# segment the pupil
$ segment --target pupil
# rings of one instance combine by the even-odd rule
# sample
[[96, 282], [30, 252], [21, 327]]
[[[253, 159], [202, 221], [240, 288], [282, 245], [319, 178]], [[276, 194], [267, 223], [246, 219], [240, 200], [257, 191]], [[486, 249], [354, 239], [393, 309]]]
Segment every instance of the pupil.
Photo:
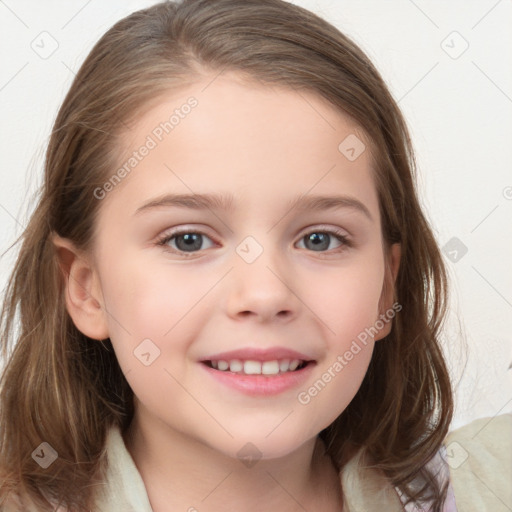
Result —
[[[201, 245], [201, 240], [200, 237], [202, 236], [196, 233], [188, 234], [180, 235], [176, 240], [176, 244], [180, 250], [195, 250], [200, 249]], [[179, 243], [182, 239], [184, 242], [184, 247], [179, 247], [180, 245]]]
[[325, 233], [313, 233], [307, 236], [308, 240], [312, 242], [313, 244], [313, 248], [316, 248], [327, 249], [329, 244], [329, 235]]

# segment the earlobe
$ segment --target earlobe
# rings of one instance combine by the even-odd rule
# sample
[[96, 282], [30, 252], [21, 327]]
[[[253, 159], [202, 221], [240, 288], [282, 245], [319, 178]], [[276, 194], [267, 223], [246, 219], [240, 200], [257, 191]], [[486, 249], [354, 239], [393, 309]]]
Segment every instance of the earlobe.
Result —
[[105, 339], [109, 337], [104, 306], [102, 302], [101, 289], [97, 273], [86, 254], [76, 248], [72, 242], [55, 234], [52, 238], [56, 255], [64, 282], [64, 291], [67, 310], [77, 329], [90, 338], [100, 340]]
[[379, 320], [384, 323], [384, 326], [375, 337], [374, 340], [377, 341], [385, 337], [391, 332], [392, 324], [392, 318], [388, 319], [387, 312], [393, 309], [393, 307], [395, 296], [395, 285], [400, 265], [401, 255], [401, 245], [397, 243], [390, 246], [388, 257], [386, 259], [386, 265], [385, 274], [381, 296], [379, 303]]

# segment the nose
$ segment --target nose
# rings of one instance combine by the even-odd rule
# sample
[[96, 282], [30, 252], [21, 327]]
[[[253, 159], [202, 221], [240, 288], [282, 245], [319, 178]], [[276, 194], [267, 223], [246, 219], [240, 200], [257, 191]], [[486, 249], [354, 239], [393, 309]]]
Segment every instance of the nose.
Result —
[[261, 323], [276, 321], [286, 323], [297, 317], [301, 304], [293, 285], [294, 278], [292, 269], [283, 256], [282, 251], [265, 247], [260, 255], [253, 261], [244, 258], [242, 252], [235, 254], [233, 260], [233, 270], [229, 273], [228, 284], [228, 293], [226, 305], [227, 314], [232, 318], [238, 320], [249, 318]]

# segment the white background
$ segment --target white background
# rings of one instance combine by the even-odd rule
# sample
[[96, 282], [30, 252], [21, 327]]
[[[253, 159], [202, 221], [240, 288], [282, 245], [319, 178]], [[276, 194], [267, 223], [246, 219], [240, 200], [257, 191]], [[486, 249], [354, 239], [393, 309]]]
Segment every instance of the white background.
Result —
[[[441, 247], [454, 237], [467, 247], [467, 254], [457, 253], [458, 261], [451, 261], [455, 253], [445, 255], [452, 282], [452, 307], [445, 337], [446, 351], [456, 390], [456, 411], [452, 429], [476, 419], [512, 411], [511, 345], [512, 303], [512, 165], [512, 0], [449, 1], [403, 0], [294, 0], [295, 4], [308, 8], [334, 24], [357, 42], [375, 63], [408, 120], [417, 154], [420, 176], [419, 185], [423, 203]], [[1, 129], [0, 250], [2, 254], [21, 232], [34, 203], [32, 195], [41, 181], [43, 156], [57, 110], [77, 70], [92, 46], [111, 25], [134, 10], [153, 5], [153, 1], [100, 0], [30, 1], [0, 0], [0, 75]], [[0, 286], [4, 286], [14, 261], [15, 250], [10, 250], [0, 259]], [[49, 51], [58, 44], [50, 56], [36, 54]]]

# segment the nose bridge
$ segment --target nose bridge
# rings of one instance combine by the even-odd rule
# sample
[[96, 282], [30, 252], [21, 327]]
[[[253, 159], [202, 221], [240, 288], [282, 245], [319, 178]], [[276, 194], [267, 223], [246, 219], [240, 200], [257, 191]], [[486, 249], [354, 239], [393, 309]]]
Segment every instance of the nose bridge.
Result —
[[228, 309], [231, 315], [250, 312], [263, 317], [269, 318], [285, 311], [289, 314], [296, 312], [296, 299], [289, 283], [291, 268], [287, 262], [281, 246], [274, 241], [272, 236], [267, 233], [263, 235], [248, 235], [236, 246], [233, 265], [232, 279], [229, 290]]
[[240, 283], [244, 282], [253, 286], [260, 284], [264, 287], [285, 286], [282, 282], [276, 275], [280, 274], [283, 267], [284, 257], [283, 251], [268, 233], [264, 236], [260, 234], [255, 236], [251, 235], [246, 236], [235, 248], [236, 256], [234, 260], [235, 272]]

